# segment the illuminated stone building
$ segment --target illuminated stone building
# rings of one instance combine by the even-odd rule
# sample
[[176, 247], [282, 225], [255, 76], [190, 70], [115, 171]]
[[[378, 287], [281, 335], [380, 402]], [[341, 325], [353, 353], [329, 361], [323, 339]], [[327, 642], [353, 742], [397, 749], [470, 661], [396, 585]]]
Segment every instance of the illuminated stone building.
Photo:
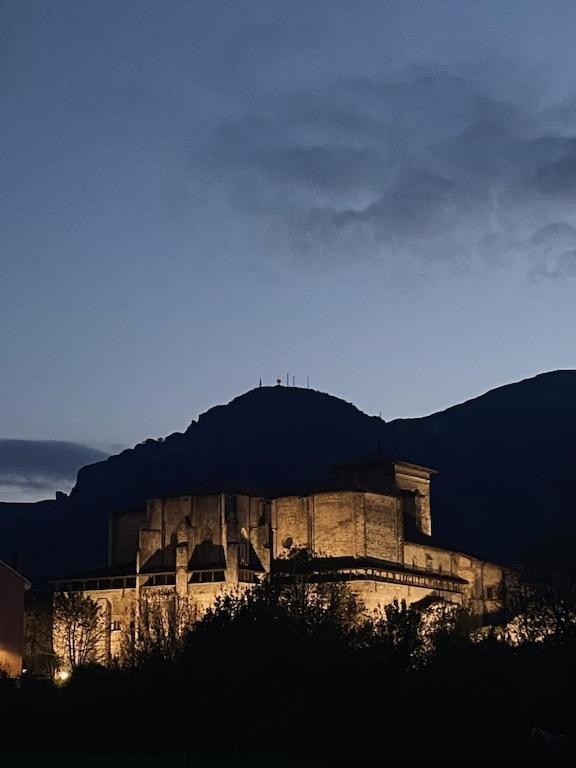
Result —
[[[111, 516], [109, 531], [109, 563], [106, 568], [54, 583], [58, 591], [81, 590], [101, 603], [110, 628], [106, 653], [117, 654], [121, 635], [141, 596], [173, 592], [201, 611], [212, 604], [218, 592], [249, 586], [265, 576], [280, 579], [305, 578], [315, 581], [346, 581], [358, 595], [368, 612], [397, 598], [410, 603], [433, 598], [464, 605], [482, 618], [498, 609], [498, 591], [503, 575], [501, 566], [443, 546], [432, 537], [429, 482], [435, 470], [378, 456], [333, 467], [331, 481], [256, 491], [217, 492], [212, 489], [163, 498], [150, 499], [145, 510], [121, 511]], [[306, 552], [305, 558], [290, 555]]]

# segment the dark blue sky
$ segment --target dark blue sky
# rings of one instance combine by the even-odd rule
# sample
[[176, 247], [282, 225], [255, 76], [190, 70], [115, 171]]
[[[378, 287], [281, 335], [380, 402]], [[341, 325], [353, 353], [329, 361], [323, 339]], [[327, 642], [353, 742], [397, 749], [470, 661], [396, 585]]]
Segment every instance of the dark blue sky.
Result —
[[550, 369], [572, 367], [576, 358], [576, 86], [575, 4], [567, 0], [389, 2], [193, 0], [0, 0], [0, 437], [71, 440], [106, 449], [184, 428], [200, 411], [289, 371], [299, 383], [332, 392], [385, 419], [432, 412], [504, 383]]

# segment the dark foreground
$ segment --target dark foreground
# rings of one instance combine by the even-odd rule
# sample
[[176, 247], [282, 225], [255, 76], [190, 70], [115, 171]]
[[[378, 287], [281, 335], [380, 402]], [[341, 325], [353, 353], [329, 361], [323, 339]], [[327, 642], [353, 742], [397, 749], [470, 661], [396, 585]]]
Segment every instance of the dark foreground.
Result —
[[555, 632], [536, 642], [528, 637], [520, 646], [511, 646], [490, 635], [480, 640], [466, 612], [441, 610], [434, 623], [425, 622], [421, 611], [398, 604], [387, 606], [379, 618], [360, 621], [355, 597], [342, 585], [292, 587], [263, 585], [236, 597], [225, 597], [198, 622], [182, 626], [178, 621], [167, 621], [165, 600], [157, 605], [163, 613], [155, 614], [149, 608], [117, 666], [80, 665], [65, 685], [25, 676], [18, 684], [4, 679], [0, 688], [0, 766], [92, 765], [123, 766], [262, 766], [505, 765], [572, 765], [576, 756], [576, 627], [572, 611], [559, 614]]
[[[111, 671], [97, 668], [80, 669], [67, 685], [58, 687], [47, 681], [23, 680], [21, 687], [3, 686], [0, 695], [0, 735], [3, 754], [2, 765], [79, 765], [117, 765], [162, 766], [262, 764], [293, 765], [292, 756], [302, 765], [395, 765], [435, 761], [465, 764], [568, 764], [574, 756], [576, 680], [576, 657], [572, 648], [523, 647], [516, 650], [494, 643], [456, 645], [439, 651], [421, 670], [402, 669], [401, 661], [368, 649], [360, 651], [344, 647], [338, 639], [326, 637], [303, 642], [284, 638], [274, 645], [213, 643], [207, 648], [190, 650], [174, 662], [153, 661], [144, 668]], [[565, 737], [550, 740], [533, 729]]]

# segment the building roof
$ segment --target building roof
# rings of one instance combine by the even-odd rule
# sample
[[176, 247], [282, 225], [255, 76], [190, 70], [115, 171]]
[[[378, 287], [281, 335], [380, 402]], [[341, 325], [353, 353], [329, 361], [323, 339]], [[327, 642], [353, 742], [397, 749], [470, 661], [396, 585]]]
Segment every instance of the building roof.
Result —
[[0, 560], [0, 566], [3, 567], [15, 575], [23, 581], [26, 589], [30, 588], [31, 584], [29, 580], [18, 571], [3, 560]]
[[[358, 482], [353, 479], [339, 478], [327, 478], [322, 480], [306, 481], [292, 481], [276, 483], [264, 486], [253, 487], [237, 485], [226, 486], [221, 484], [212, 487], [204, 486], [190, 488], [173, 492], [169, 495], [152, 498], [163, 499], [192, 496], [239, 495], [271, 500], [278, 498], [294, 496], [308, 496], [321, 493], [344, 492], [377, 493], [388, 496], [400, 497], [413, 493], [404, 489], [396, 489], [391, 486], [385, 487], [377, 481], [373, 483], [368, 481]], [[116, 514], [121, 515], [123, 511], [119, 510]]]
[[116, 565], [84, 570], [80, 573], [75, 573], [55, 576], [49, 579], [49, 582], [83, 580], [90, 579], [132, 576], [136, 574], [136, 565], [133, 560], [132, 562]]
[[431, 474], [438, 474], [438, 470], [422, 465], [406, 461], [402, 459], [390, 457], [380, 453], [377, 453], [350, 460], [333, 464], [332, 467], [338, 469], [349, 467], [366, 466], [376, 466], [380, 465], [393, 466], [399, 465], [421, 470]]
[[332, 557], [306, 557], [301, 558], [297, 556], [293, 558], [277, 559], [273, 560], [273, 571], [292, 574], [316, 572], [326, 572], [357, 568], [361, 569], [370, 568], [414, 574], [419, 576], [423, 575], [463, 584], [468, 584], [467, 580], [448, 572], [431, 570], [398, 562], [363, 556], [359, 557], [348, 556]]
[[405, 538], [405, 543], [419, 545], [450, 552], [472, 558], [485, 563], [490, 563], [514, 570], [512, 566], [481, 555], [461, 548], [455, 544], [438, 538], [435, 534], [429, 535], [421, 533], [414, 524], [410, 529], [406, 531]]
[[400, 496], [402, 492], [391, 487], [385, 489], [378, 483], [372, 484], [368, 482], [357, 482], [351, 479], [329, 478], [322, 481], [315, 481], [280, 484], [263, 489], [263, 497], [271, 499], [292, 496], [307, 496], [321, 493], [342, 492], [378, 493], [389, 496]]

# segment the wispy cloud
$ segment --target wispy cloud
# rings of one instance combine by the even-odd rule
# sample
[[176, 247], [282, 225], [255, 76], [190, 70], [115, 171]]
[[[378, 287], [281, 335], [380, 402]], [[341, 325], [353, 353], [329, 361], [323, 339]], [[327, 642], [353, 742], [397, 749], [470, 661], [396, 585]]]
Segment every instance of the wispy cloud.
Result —
[[576, 256], [572, 236], [576, 223], [576, 103], [569, 99], [552, 105], [534, 99], [502, 97], [487, 77], [473, 76], [474, 68], [422, 65], [372, 78], [349, 78], [309, 91], [301, 90], [268, 99], [254, 112], [227, 122], [216, 132], [211, 156], [234, 207], [265, 220], [293, 254], [356, 259], [366, 256], [423, 267], [439, 262], [474, 268], [514, 261], [522, 263], [531, 275], [560, 277], [576, 274]]
[[52, 497], [56, 491], [68, 492], [74, 484], [77, 472], [82, 466], [105, 459], [108, 454], [104, 452], [78, 443], [61, 441], [43, 441], [4, 439], [0, 438], [0, 501], [35, 501]]

